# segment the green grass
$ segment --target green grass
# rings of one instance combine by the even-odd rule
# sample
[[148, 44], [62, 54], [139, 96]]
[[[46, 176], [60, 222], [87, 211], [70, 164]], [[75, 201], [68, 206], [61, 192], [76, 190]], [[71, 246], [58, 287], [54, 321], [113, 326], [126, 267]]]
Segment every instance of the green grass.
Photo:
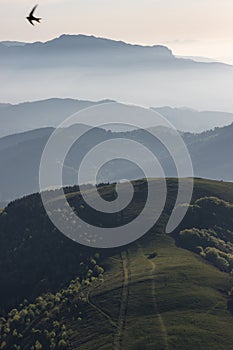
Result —
[[[99, 311], [87, 303], [87, 317], [79, 327], [74, 323], [69, 323], [72, 330], [71, 348], [83, 350], [95, 349], [134, 350], [160, 350], [173, 349], [192, 350], [221, 349], [228, 350], [232, 349], [233, 323], [233, 317], [227, 310], [227, 293], [233, 284], [233, 280], [229, 275], [219, 271], [197, 255], [176, 246], [174, 240], [170, 237], [159, 234], [155, 230], [128, 248], [127, 255], [121, 254], [108, 258], [103, 262], [107, 270], [104, 276], [105, 283], [91, 292], [92, 303], [109, 316], [113, 323]], [[196, 179], [194, 188], [193, 201], [204, 196], [215, 196], [233, 203], [233, 184], [201, 179]], [[172, 208], [177, 190], [177, 181], [169, 178], [168, 183], [169, 193], [167, 203], [168, 211]], [[154, 252], [158, 253], [156, 257], [150, 261], [147, 256]], [[68, 194], [70, 200], [79, 193]], [[139, 181], [136, 186], [143, 186], [143, 181]], [[127, 281], [124, 271], [125, 265], [127, 269]], [[131, 216], [132, 207], [127, 215]], [[104, 193], [108, 194], [108, 189], [104, 189]], [[161, 180], [150, 180], [156, 183]], [[161, 224], [157, 229], [161, 232]], [[123, 263], [122, 257], [127, 260]], [[187, 179], [183, 181], [191, 181]]]
[[201, 194], [205, 193], [206, 196], [215, 196], [225, 200], [233, 203], [233, 182], [226, 182], [210, 180], [202, 179], [195, 179], [195, 184], [194, 189], [195, 197], [199, 198], [204, 196]]
[[[188, 350], [232, 350], [233, 322], [233, 317], [227, 310], [228, 292], [233, 285], [233, 278], [228, 274], [221, 272], [199, 256], [187, 250], [177, 247], [173, 238], [162, 233], [167, 214], [163, 216], [159, 225], [137, 242], [114, 252], [111, 256], [106, 256], [101, 263], [105, 268], [104, 281], [101, 285], [90, 287], [81, 323], [70, 317], [68, 312], [64, 311], [62, 321], [70, 332], [70, 350], [165, 350], [169, 349]], [[214, 196], [233, 203], [233, 183], [225, 183], [200, 179], [196, 179], [193, 200], [207, 196]], [[177, 182], [174, 178], [168, 180], [169, 193], [166, 207], [169, 212], [173, 205], [177, 188]], [[130, 218], [133, 213], [140, 205], [140, 199], [126, 214]], [[144, 191], [144, 181], [135, 183], [139, 193]], [[69, 200], [73, 201], [80, 192], [67, 194]], [[149, 255], [156, 252], [156, 257], [148, 259]], [[108, 195], [109, 188], [104, 188], [104, 195]], [[150, 180], [156, 182], [160, 180]]]
[[[117, 328], [113, 327], [105, 317], [92, 308], [88, 308], [88, 323], [84, 320], [83, 326], [75, 336], [76, 328], [73, 323], [73, 340], [78, 339], [79, 349], [152, 349], [225, 349], [232, 349], [232, 338], [233, 316], [226, 310], [227, 298], [227, 292], [233, 284], [233, 280], [226, 274], [219, 271], [196, 255], [175, 246], [173, 239], [164, 235], [156, 235], [152, 233], [135, 244], [128, 248], [127, 264], [129, 279], [126, 286], [126, 300], [123, 300], [124, 306], [123, 320], [119, 319], [119, 311], [121, 300], [123, 279], [122, 262], [119, 256], [107, 259], [108, 269], [105, 275], [105, 282], [99, 287], [92, 291], [92, 302], [110, 316], [117, 326], [122, 322], [121, 341], [114, 347], [117, 337]], [[147, 258], [147, 254], [156, 251], [158, 255], [152, 262]], [[90, 334], [97, 334], [89, 341]]]

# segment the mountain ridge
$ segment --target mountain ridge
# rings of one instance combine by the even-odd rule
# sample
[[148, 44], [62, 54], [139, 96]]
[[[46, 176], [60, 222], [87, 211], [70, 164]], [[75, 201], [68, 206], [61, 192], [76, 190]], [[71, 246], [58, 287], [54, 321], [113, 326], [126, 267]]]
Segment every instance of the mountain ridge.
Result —
[[[38, 41], [27, 43], [23, 45], [7, 45], [0, 41], [0, 48], [3, 54], [7, 54], [9, 52], [13, 57], [13, 53], [18, 54], [16, 53], [22, 54], [25, 52], [34, 54], [42, 50], [45, 55], [49, 56], [51, 52], [62, 49], [64, 50], [63, 55], [69, 53], [65, 51], [73, 52], [77, 51], [81, 55], [85, 54], [85, 51], [95, 51], [96, 54], [105, 52], [105, 50], [111, 52], [111, 50], [117, 50], [118, 54], [122, 51], [123, 55], [142, 53], [148, 55], [143, 57], [149, 62], [153, 63], [153, 60], [157, 61], [165, 60], [164, 63], [171, 61], [180, 67], [181, 62], [188, 67], [191, 65], [197, 66], [210, 67], [215, 65], [221, 67], [227, 66], [231, 67], [231, 65], [220, 62], [203, 62], [192, 60], [192, 58], [184, 58], [174, 55], [171, 49], [164, 45], [156, 44], [158, 45], [144, 45], [128, 43], [121, 40], [116, 40], [108, 38], [93, 36], [95, 35], [75, 34], [64, 34], [47, 41]], [[137, 63], [136, 59], [135, 63]]]
[[[210, 63], [196, 62], [190, 59], [177, 58], [170, 49], [162, 45], [145, 46], [134, 44], [130, 44], [115, 40], [82, 35], [63, 35], [50, 41], [42, 42], [28, 43], [22, 46], [8, 46], [0, 43], [0, 71], [3, 88], [2, 98], [10, 102], [30, 100], [45, 98], [56, 95], [60, 97], [83, 97], [89, 100], [101, 100], [107, 97], [111, 99], [148, 106], [165, 105], [186, 105], [201, 109], [223, 109], [229, 111], [233, 110], [231, 94], [232, 84], [233, 66], [218, 62]], [[12, 88], [16, 92], [12, 96]], [[199, 84], [200, 78], [203, 84]], [[34, 84], [31, 83], [32, 76]]]
[[[120, 48], [140, 49], [151, 50], [151, 51], [156, 50], [159, 52], [159, 50], [164, 53], [171, 57], [175, 57], [172, 52], [169, 48], [163, 45], [144, 45], [127, 43], [121, 40], [116, 40], [102, 37], [98, 37], [93, 35], [87, 35], [81, 34], [73, 35], [67, 34], [63, 34], [59, 36], [47, 41], [42, 42], [42, 41], [31, 42], [29, 43], [24, 43], [24, 45], [14, 45], [10, 46], [4, 45], [7, 47], [15, 48], [19, 50], [23, 48], [37, 47], [39, 48], [53, 46], [53, 47], [62, 45], [62, 44], [66, 46], [66, 48], [75, 49], [74, 43], [85, 49], [85, 45], [90, 46], [95, 48], [99, 45], [100, 48], [105, 48], [109, 46], [109, 48], [113, 47]], [[5, 42], [0, 42], [3, 46]]]
[[[42, 153], [47, 142], [55, 128], [44, 128], [10, 136], [0, 140], [0, 154], [1, 172], [0, 185], [1, 189], [0, 196], [0, 202], [5, 203], [27, 194], [39, 191], [39, 166]], [[222, 128], [218, 128], [198, 134], [184, 133], [180, 133], [190, 153], [194, 169], [194, 176], [202, 178], [208, 178], [228, 181], [232, 181], [233, 166], [231, 152], [233, 145], [233, 124]], [[177, 172], [174, 163], [166, 148], [150, 135], [147, 130], [134, 130], [127, 132], [113, 132], [98, 128], [96, 128], [86, 133], [82, 140], [75, 143], [66, 158], [64, 166], [63, 179], [65, 185], [71, 185], [77, 183], [77, 170], [83, 156], [93, 147], [99, 143], [110, 139], [123, 138], [140, 142], [154, 153], [160, 162], [164, 170], [166, 177], [177, 177]], [[120, 165], [116, 162], [112, 162], [111, 167], [107, 167], [100, 176], [112, 182], [127, 178], [132, 180], [142, 177], [142, 173], [129, 164]], [[82, 126], [87, 130], [87, 126], [77, 124], [69, 128], [60, 130], [64, 133], [64, 137], [73, 137], [79, 133]], [[158, 132], [171, 139], [176, 136], [171, 133], [171, 129], [160, 128]], [[17, 175], [17, 183], [15, 180]]]
[[[68, 117], [73, 114], [85, 108], [106, 103], [118, 103], [111, 99], [93, 100], [89, 100], [70, 98], [47, 98], [49, 99], [44, 99], [21, 102], [16, 104], [0, 103], [0, 119], [1, 123], [0, 138], [9, 135], [30, 130], [46, 127], [56, 127]], [[181, 131], [194, 133], [192, 132], [200, 133], [204, 131], [209, 130], [215, 127], [222, 127], [231, 124], [233, 121], [233, 113], [217, 111], [201, 111], [185, 107], [176, 107], [162, 106], [160, 107], [151, 107], [152, 110], [159, 113], [172, 123], [175, 128]]]

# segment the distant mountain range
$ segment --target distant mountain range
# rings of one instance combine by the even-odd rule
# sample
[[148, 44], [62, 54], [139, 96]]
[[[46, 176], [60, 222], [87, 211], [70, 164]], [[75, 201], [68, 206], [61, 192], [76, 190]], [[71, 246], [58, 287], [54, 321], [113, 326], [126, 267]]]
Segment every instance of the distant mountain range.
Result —
[[[43, 53], [43, 60], [63, 50], [62, 56], [73, 54], [73, 59], [83, 61], [84, 58], [87, 65], [85, 53], [93, 52], [103, 58], [106, 54], [110, 56], [114, 55], [115, 57], [114, 63], [109, 61], [110, 66], [117, 62], [120, 63], [119, 60], [124, 60], [127, 56], [135, 60], [130, 63], [140, 63], [140, 61], [145, 60], [153, 62], [154, 60], [167, 59], [173, 60], [179, 62], [168, 48], [160, 45], [150, 46], [144, 46], [128, 44], [122, 41], [118, 41], [91, 36], [81, 35], [64, 35], [44, 43], [40, 42], [20, 44], [3, 42], [0, 48], [2, 54], [8, 56], [9, 52], [12, 62], [16, 61], [18, 57], [23, 56], [26, 54], [33, 55], [34, 59], [38, 58], [34, 55]], [[93, 57], [89, 57], [91, 62], [93, 63]], [[30, 62], [30, 57], [28, 57], [27, 62]], [[106, 63], [106, 58], [102, 63]], [[4, 59], [3, 55], [0, 59]], [[97, 63], [101, 64], [101, 60]]]
[[82, 35], [63, 35], [47, 42], [24, 43], [12, 43], [8, 42], [0, 43], [0, 66], [1, 82], [4, 87], [0, 99], [11, 102], [30, 100], [41, 98], [47, 98], [51, 96], [81, 98], [100, 100], [106, 98], [132, 103], [136, 103], [148, 106], [165, 105], [174, 106], [185, 105], [200, 109], [233, 111], [233, 105], [231, 94], [233, 87], [233, 67], [217, 62], [196, 62], [190, 59], [177, 58], [169, 48], [160, 45], [148, 46], [133, 45], [119, 41]]
[[218, 60], [206, 57], [198, 56], [182, 56], [176, 55], [177, 58], [190, 59], [197, 62], [204, 62], [206, 63], [221, 62]]
[[14, 41], [4, 41], [0, 42], [0, 43], [8, 47], [17, 46], [23, 46], [27, 43], [24, 42]]
[[187, 108], [180, 108], [163, 107], [159, 108], [151, 108], [159, 113], [170, 121], [178, 130], [188, 132], [195, 132], [199, 133], [208, 130], [212, 129], [214, 127], [221, 127], [233, 123], [233, 114], [224, 112], [214, 111], [198, 111], [193, 109]]
[[[0, 189], [0, 200], [2, 207], [7, 202], [27, 194], [39, 191], [39, 166], [42, 153], [48, 139], [54, 129], [52, 128], [44, 128], [10, 136], [0, 139], [0, 162], [1, 166]], [[195, 176], [199, 177], [229, 181], [233, 181], [233, 163], [232, 159], [233, 139], [233, 123], [232, 125], [197, 134], [187, 133], [181, 134], [189, 150], [193, 163]], [[74, 185], [77, 181], [77, 173], [79, 165], [85, 154], [97, 144], [109, 139], [121, 137], [137, 141], [149, 148], [158, 158], [162, 166], [167, 177], [178, 177], [174, 163], [165, 147], [157, 140], [152, 138], [150, 134], [145, 130], [137, 130], [124, 133], [110, 132], [106, 130], [96, 128], [90, 131], [79, 141], [75, 143], [66, 158], [63, 177], [64, 185]], [[100, 173], [100, 181], [119, 181], [122, 179], [135, 179], [143, 177], [142, 172], [130, 164], [123, 161], [111, 161], [111, 164]], [[80, 132], [81, 128], [87, 130], [87, 126], [81, 125], [75, 125], [67, 129], [61, 130], [65, 136], [73, 137]], [[164, 133], [166, 137], [173, 138], [175, 134], [169, 129], [163, 129], [159, 132]]]
[[[105, 103], [114, 102], [109, 100], [105, 100], [97, 102], [68, 99], [62, 99], [54, 98], [52, 99], [22, 103], [17, 105], [5, 104], [0, 104], [0, 120], [1, 126], [0, 133], [0, 137], [14, 134], [36, 129], [48, 127], [56, 127], [68, 117], [82, 109]], [[224, 112], [206, 111], [199, 111], [187, 108], [156, 107], [158, 108], [151, 108], [169, 120], [178, 130], [188, 132], [202, 132], [218, 126], [221, 127], [233, 123], [233, 114]]]
[[[38, 59], [47, 65], [60, 63], [62, 62], [57, 56], [55, 62], [47, 61], [48, 57], [54, 56], [59, 52], [63, 58], [67, 58], [64, 64], [71, 63], [77, 64], [83, 62], [86, 66], [90, 64], [93, 66], [97, 65], [108, 66], [112, 68], [123, 65], [127, 68], [127, 63], [131, 66], [139, 66], [147, 64], [155, 66], [159, 63], [160, 66], [170, 64], [180, 67], [207, 67], [213, 65], [222, 66], [226, 65], [220, 62], [208, 61], [206, 62], [194, 60], [188, 57], [179, 57], [174, 55], [168, 47], [161, 45], [145, 46], [127, 43], [119, 41], [92, 36], [82, 35], [64, 35], [46, 42], [22, 43], [23, 42], [6, 41], [0, 42], [1, 58], [2, 63], [6, 57], [13, 63], [17, 63], [18, 59], [24, 58], [24, 63], [33, 66]], [[96, 62], [93, 59], [100, 58]], [[33, 57], [34, 61], [29, 60]], [[93, 55], [89, 56], [90, 52]]]
[[[219, 60], [211, 59], [213, 58], [194, 56], [181, 56], [177, 55], [174, 57], [185, 59], [192, 60], [198, 62], [203, 62], [208, 63], [219, 62]], [[17, 46], [24, 46], [30, 43], [25, 42], [13, 41], [2, 41], [0, 44], [2, 44], [8, 47]], [[165, 46], [157, 45], [157, 47], [164, 47], [165, 49]], [[131, 45], [134, 46], [141, 46], [139, 45]], [[120, 42], [124, 44], [126, 43], [122, 42]], [[65, 37], [65, 35], [62, 36]]]
[[16, 105], [6, 104], [0, 104], [0, 120], [1, 124], [0, 137], [31, 130], [39, 128], [50, 127], [56, 127], [71, 115], [85, 108], [104, 103], [111, 102], [107, 100], [97, 102], [85, 101], [70, 99], [61, 99], [53, 98], [53, 99], [31, 102], [27, 102]]

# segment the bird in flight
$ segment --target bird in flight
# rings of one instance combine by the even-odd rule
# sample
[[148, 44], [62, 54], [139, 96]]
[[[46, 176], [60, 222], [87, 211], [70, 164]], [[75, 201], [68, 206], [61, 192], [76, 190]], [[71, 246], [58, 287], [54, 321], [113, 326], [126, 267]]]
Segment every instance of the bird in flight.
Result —
[[34, 6], [32, 10], [27, 18], [27, 19], [30, 23], [31, 24], [34, 26], [33, 20], [34, 21], [35, 21], [39, 23], [41, 22], [39, 21], [43, 18], [40, 18], [34, 17], [34, 13], [36, 9], [38, 6], [37, 4], [36, 6]]

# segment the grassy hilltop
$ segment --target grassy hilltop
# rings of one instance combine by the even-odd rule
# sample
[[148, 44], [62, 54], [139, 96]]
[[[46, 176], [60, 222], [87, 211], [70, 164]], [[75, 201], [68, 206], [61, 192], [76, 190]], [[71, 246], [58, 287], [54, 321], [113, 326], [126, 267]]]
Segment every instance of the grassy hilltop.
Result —
[[[0, 348], [21, 350], [56, 349], [106, 350], [169, 349], [205, 350], [210, 349], [232, 349], [232, 340], [233, 318], [231, 304], [231, 291], [233, 284], [231, 258], [233, 239], [232, 209], [233, 205], [233, 184], [196, 179], [192, 205], [179, 230], [170, 235], [164, 233], [165, 224], [175, 201], [178, 182], [174, 179], [168, 179], [169, 194], [164, 213], [154, 228], [138, 241], [120, 249], [108, 250], [88, 249], [68, 240], [56, 231], [45, 215], [39, 195], [30, 196], [12, 203], [0, 215], [0, 281], [3, 288], [0, 293], [2, 318], [0, 322], [1, 335]], [[145, 180], [135, 182], [135, 202], [124, 215], [126, 221], [133, 217], [143, 204], [147, 188]], [[77, 207], [84, 204], [76, 187], [65, 190], [71, 205]], [[110, 198], [114, 195], [114, 187], [109, 184], [100, 188], [103, 197]], [[100, 217], [96, 216], [90, 220], [97, 223]], [[90, 215], [91, 211], [86, 207], [85, 215]]]

